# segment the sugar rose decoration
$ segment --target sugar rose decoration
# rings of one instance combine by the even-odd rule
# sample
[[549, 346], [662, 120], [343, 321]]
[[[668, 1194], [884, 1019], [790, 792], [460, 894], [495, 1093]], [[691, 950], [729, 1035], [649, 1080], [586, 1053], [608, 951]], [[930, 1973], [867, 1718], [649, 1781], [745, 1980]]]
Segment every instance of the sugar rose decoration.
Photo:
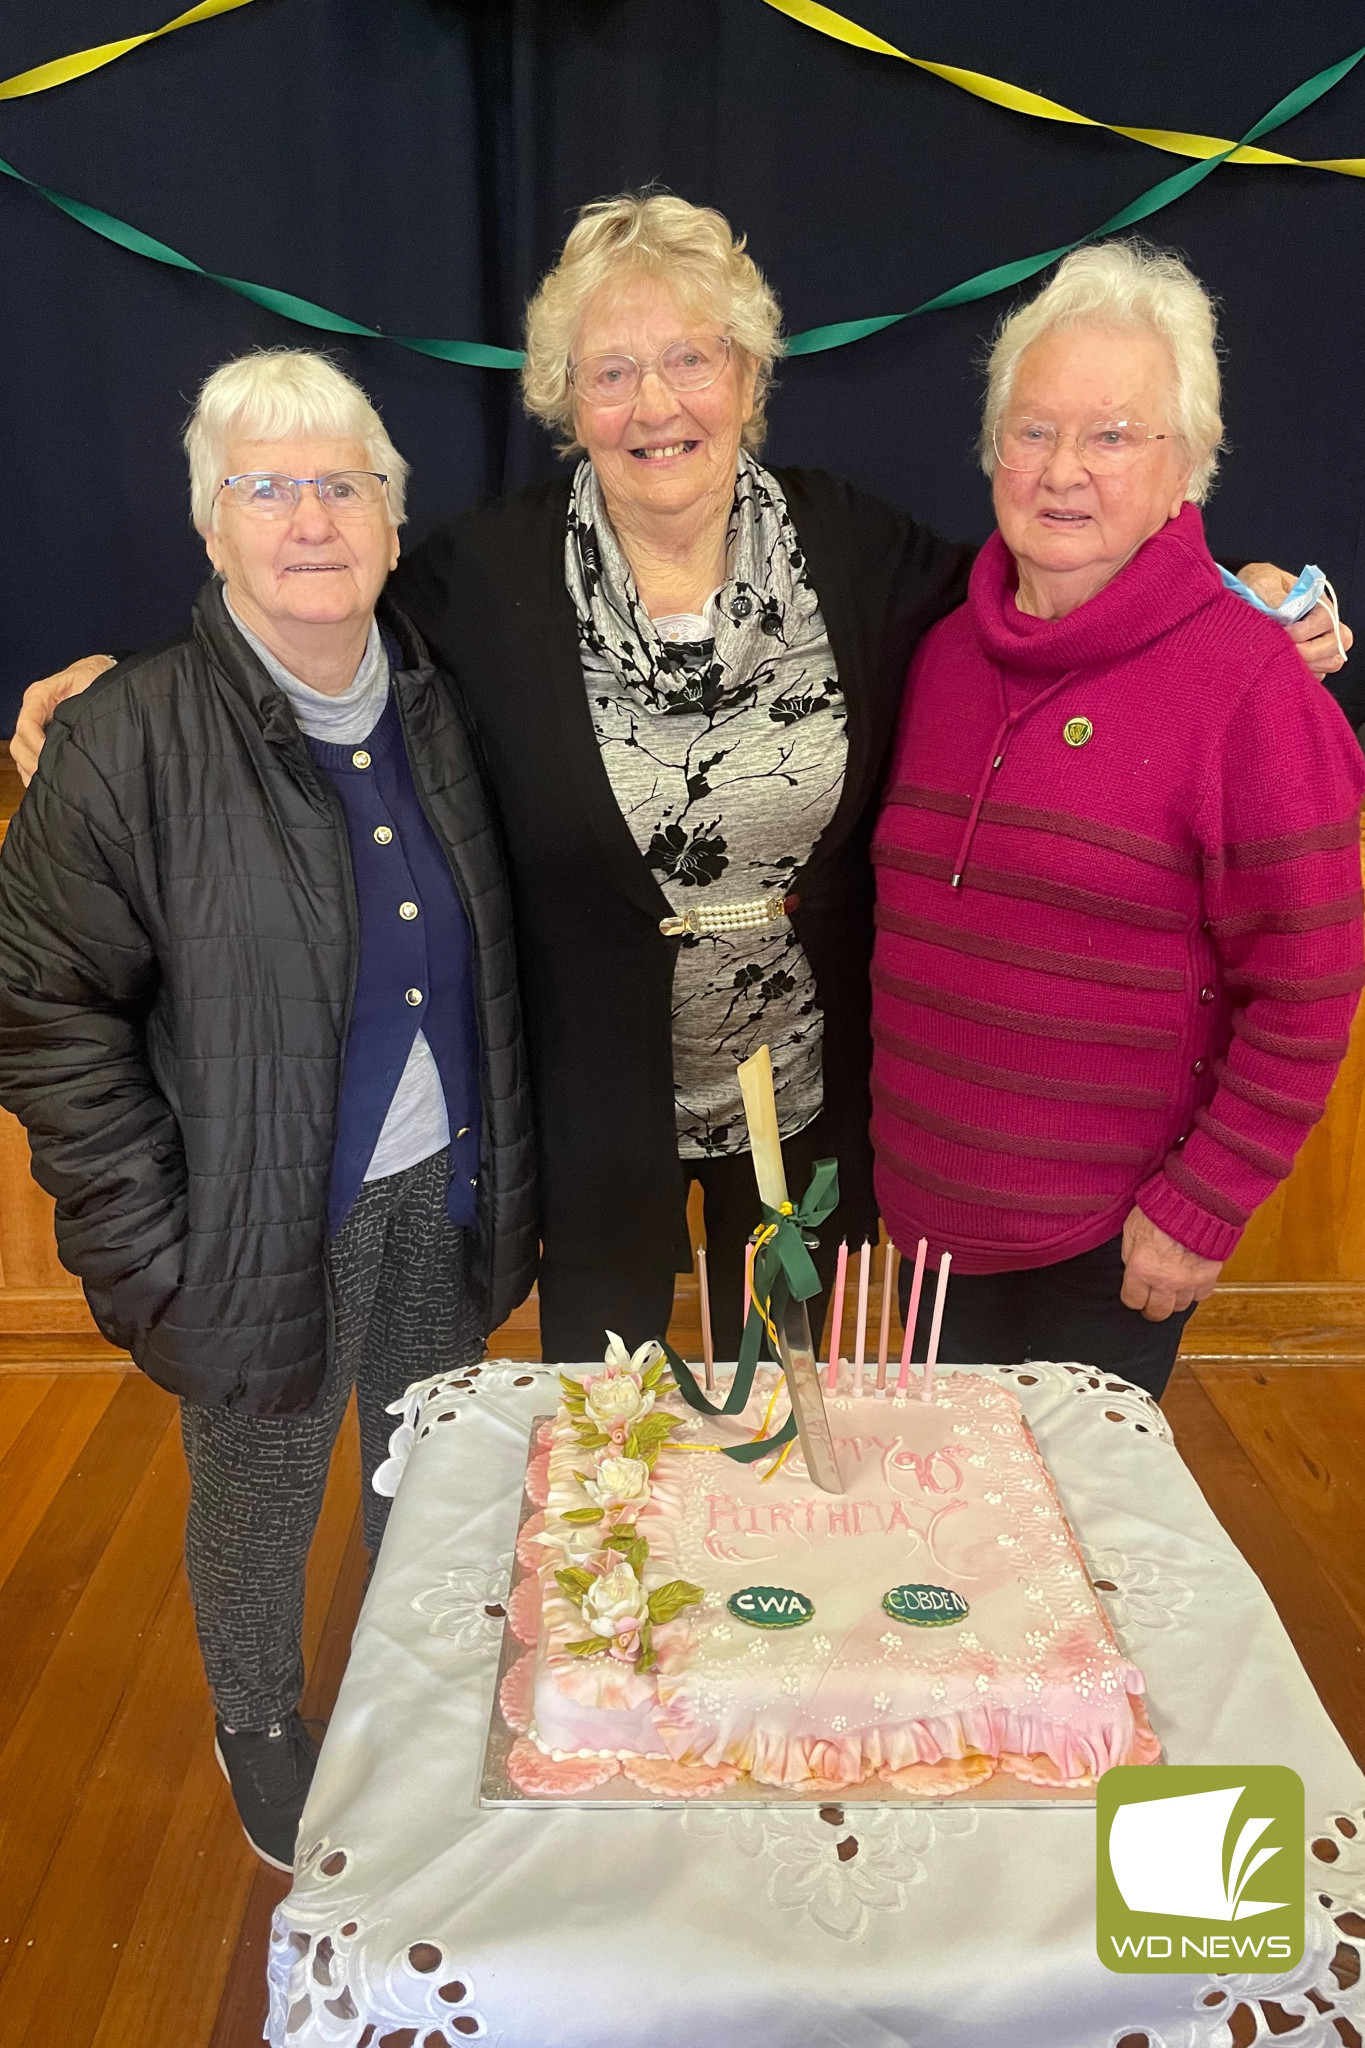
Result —
[[674, 1619], [685, 1607], [702, 1601], [703, 1588], [677, 1579], [651, 1588], [644, 1583], [650, 1548], [636, 1526], [638, 1514], [649, 1498], [654, 1461], [680, 1421], [659, 1408], [656, 1394], [665, 1369], [661, 1349], [653, 1340], [629, 1355], [619, 1337], [610, 1331], [604, 1371], [580, 1381], [560, 1375], [562, 1398], [589, 1469], [574, 1469], [584, 1504], [560, 1510], [561, 1521], [590, 1531], [595, 1546], [583, 1562], [555, 1572], [556, 1582], [584, 1619], [587, 1635], [564, 1646], [575, 1657], [612, 1656], [642, 1672], [655, 1664], [653, 1629]]

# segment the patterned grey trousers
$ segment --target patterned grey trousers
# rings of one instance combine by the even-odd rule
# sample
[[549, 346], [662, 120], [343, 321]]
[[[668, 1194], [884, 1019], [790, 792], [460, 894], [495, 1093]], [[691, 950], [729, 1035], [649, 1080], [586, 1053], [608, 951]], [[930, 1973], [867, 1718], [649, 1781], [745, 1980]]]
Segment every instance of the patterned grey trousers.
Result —
[[181, 1402], [181, 1426], [191, 1485], [184, 1552], [201, 1652], [218, 1715], [231, 1729], [263, 1729], [295, 1709], [303, 1684], [302, 1636], [305, 1566], [324, 1495], [332, 1447], [354, 1384], [360, 1425], [364, 1538], [372, 1555], [378, 1550], [390, 1503], [370, 1486], [396, 1423], [384, 1410], [412, 1382], [480, 1357], [483, 1337], [464, 1285], [464, 1233], [450, 1224], [445, 1207], [450, 1155], [444, 1150], [406, 1170], [365, 1185], [329, 1251], [335, 1312], [335, 1344], [329, 1376], [314, 1412], [298, 1418], [257, 1418]]

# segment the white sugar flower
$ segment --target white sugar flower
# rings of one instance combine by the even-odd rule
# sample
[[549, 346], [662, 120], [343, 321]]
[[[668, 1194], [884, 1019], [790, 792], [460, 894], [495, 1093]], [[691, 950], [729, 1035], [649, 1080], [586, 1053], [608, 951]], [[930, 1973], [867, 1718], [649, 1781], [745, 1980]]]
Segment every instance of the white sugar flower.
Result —
[[585, 1382], [585, 1414], [609, 1435], [615, 1426], [627, 1428], [641, 1419], [655, 1404], [655, 1394], [642, 1389], [638, 1378], [628, 1371], [609, 1370]]
[[620, 1504], [639, 1503], [648, 1499], [650, 1488], [650, 1468], [643, 1460], [621, 1456], [607, 1456], [598, 1463], [595, 1477], [584, 1481], [585, 1490], [598, 1505], [604, 1508]]
[[637, 1633], [648, 1612], [646, 1596], [630, 1565], [623, 1562], [593, 1581], [583, 1596], [583, 1610], [592, 1633], [609, 1638], [625, 1633]]

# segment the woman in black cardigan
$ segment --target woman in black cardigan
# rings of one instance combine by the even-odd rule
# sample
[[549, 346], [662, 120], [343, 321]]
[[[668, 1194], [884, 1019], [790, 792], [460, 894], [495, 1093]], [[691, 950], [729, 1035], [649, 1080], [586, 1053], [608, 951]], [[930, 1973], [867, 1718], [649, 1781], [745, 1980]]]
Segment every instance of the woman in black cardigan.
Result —
[[[771, 1043], [790, 1180], [799, 1195], [815, 1157], [838, 1158], [842, 1201], [823, 1231], [816, 1264], [827, 1281], [838, 1240], [875, 1236], [868, 1097], [872, 883], [867, 844], [910, 655], [921, 634], [963, 600], [973, 553], [821, 472], [759, 467], [765, 393], [780, 349], [778, 304], [721, 215], [668, 195], [626, 196], [586, 208], [527, 312], [527, 407], [583, 457], [572, 475], [481, 506], [435, 531], [396, 569], [389, 591], [458, 683], [479, 735], [507, 841], [540, 1148], [542, 1197], [541, 1323], [543, 1356], [571, 1361], [600, 1355], [606, 1325], [634, 1344], [667, 1324], [675, 1273], [690, 1266], [685, 1199], [693, 1178], [703, 1186], [718, 1356], [738, 1347], [744, 1243], [758, 1205], [733, 1069], [758, 1043]], [[74, 685], [70, 673], [30, 692], [29, 722]]]

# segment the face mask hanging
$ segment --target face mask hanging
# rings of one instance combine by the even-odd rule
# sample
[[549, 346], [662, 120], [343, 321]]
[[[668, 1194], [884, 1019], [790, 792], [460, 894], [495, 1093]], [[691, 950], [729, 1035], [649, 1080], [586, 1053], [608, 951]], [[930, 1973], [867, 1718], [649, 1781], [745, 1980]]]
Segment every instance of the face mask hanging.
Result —
[[1335, 591], [1322, 570], [1314, 565], [1307, 565], [1278, 607], [1272, 608], [1227, 568], [1219, 567], [1224, 587], [1259, 611], [1285, 625], [1296, 622], [1304, 617], [1321, 601], [1329, 612], [1338, 651], [1343, 661], [1347, 658], [1340, 631], [1340, 613]]

